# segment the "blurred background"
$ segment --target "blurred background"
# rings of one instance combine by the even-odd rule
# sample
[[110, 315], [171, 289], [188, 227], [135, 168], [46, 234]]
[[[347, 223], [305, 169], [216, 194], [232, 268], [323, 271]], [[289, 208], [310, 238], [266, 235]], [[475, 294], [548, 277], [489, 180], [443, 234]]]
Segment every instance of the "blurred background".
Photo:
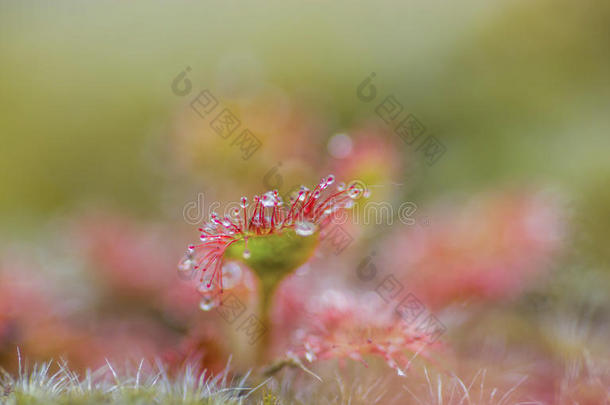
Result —
[[[274, 188], [286, 191], [301, 184], [311, 185], [330, 172], [342, 180], [359, 179], [371, 187], [373, 202], [416, 204], [412, 222], [359, 224], [347, 228], [356, 241], [340, 254], [320, 253], [298, 284], [308, 298], [329, 288], [358, 296], [376, 287], [355, 277], [360, 262], [374, 250], [376, 268], [398, 277], [446, 326], [439, 369], [452, 371], [467, 382], [489, 368], [488, 389], [517, 387], [522, 400], [591, 403], [608, 401], [610, 234], [610, 78], [610, 3], [602, 1], [394, 2], [172, 2], [4, 2], [0, 4], [0, 366], [15, 369], [17, 345], [32, 362], [64, 357], [77, 369], [100, 366], [106, 358], [161, 358], [172, 366], [196, 357], [211, 369], [223, 368], [229, 355], [249, 350], [219, 316], [199, 310], [197, 292], [177, 276], [176, 265], [214, 201], [224, 204]], [[256, 136], [261, 145], [250, 155], [211, 129], [212, 116], [200, 117], [190, 104], [205, 88]], [[410, 113], [419, 123], [412, 142], [396, 133], [397, 124]], [[391, 95], [402, 107], [401, 114], [386, 123], [380, 105]], [[292, 324], [273, 331], [280, 352], [293, 343]], [[431, 135], [445, 152], [431, 159], [420, 146]], [[279, 294], [274, 317], [295, 320], [284, 304]], [[372, 85], [377, 93], [371, 102], [361, 96]], [[396, 374], [381, 367], [373, 372]]]

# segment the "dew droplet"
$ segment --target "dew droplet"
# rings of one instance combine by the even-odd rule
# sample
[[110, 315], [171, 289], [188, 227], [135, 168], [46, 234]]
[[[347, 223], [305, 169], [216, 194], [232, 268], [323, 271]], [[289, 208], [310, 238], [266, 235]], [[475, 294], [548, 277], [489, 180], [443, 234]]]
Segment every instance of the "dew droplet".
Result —
[[241, 198], [240, 205], [243, 209], [244, 208], [248, 207], [249, 203], [248, 202], [247, 196], [246, 198], [245, 196]]
[[215, 290], [216, 286], [215, 284], [209, 281], [204, 279], [203, 282], [201, 282], [197, 288], [198, 292], [202, 294], [206, 294], [211, 292]]
[[251, 257], [251, 253], [249, 249], [245, 249], [243, 252], [243, 258], [245, 259], [249, 259]]
[[242, 271], [240, 267], [237, 263], [233, 262], [229, 262], [224, 264], [222, 268], [222, 272], [223, 288], [230, 289], [234, 287], [241, 281], [242, 275]]
[[295, 231], [298, 235], [303, 236], [307, 236], [311, 235], [315, 232], [316, 228], [315, 224], [308, 221], [300, 221], [295, 224]]
[[205, 294], [215, 289], [217, 283], [213, 283], [212, 280], [213, 273], [203, 268], [203, 273], [201, 278], [201, 282], [197, 287], [198, 292], [202, 293], [200, 294]]
[[185, 255], [178, 264], [178, 270], [181, 272], [188, 272], [192, 270], [193, 262], [190, 255]]
[[348, 191], [348, 196], [353, 199], [356, 199], [360, 197], [361, 193], [361, 189], [352, 186]]
[[308, 350], [305, 354], [305, 359], [306, 357], [307, 361], [312, 362], [315, 358], [315, 356], [313, 352], [309, 351]]
[[335, 179], [334, 175], [330, 174], [329, 174], [326, 179], [326, 184], [329, 185], [333, 184], [335, 180]]
[[276, 201], [273, 192], [269, 191], [262, 196], [261, 201], [262, 205], [266, 207], [272, 207]]
[[343, 182], [341, 182], [337, 184], [337, 190], [340, 191], [344, 191], [346, 187], [346, 184]]
[[311, 362], [316, 359], [316, 357], [310, 344], [308, 342], [304, 344], [305, 348], [305, 358], [310, 362]]
[[199, 304], [200, 309], [207, 312], [214, 308], [216, 305], [215, 300], [214, 302], [214, 297], [209, 295], [205, 295], [207, 296], [202, 297]]

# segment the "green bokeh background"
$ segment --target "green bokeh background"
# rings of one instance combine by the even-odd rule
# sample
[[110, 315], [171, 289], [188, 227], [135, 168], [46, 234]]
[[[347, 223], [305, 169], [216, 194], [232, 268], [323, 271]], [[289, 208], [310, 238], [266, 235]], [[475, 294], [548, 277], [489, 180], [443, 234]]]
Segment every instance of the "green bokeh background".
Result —
[[0, 11], [0, 221], [4, 240], [35, 232], [39, 224], [93, 202], [107, 203], [137, 216], [162, 217], [165, 183], [176, 180], [163, 174], [163, 140], [180, 99], [169, 88], [174, 77], [187, 66], [191, 66], [194, 87], [200, 88], [228, 72], [232, 88], [244, 91], [262, 81], [271, 83], [333, 118], [337, 129], [348, 127], [372, 111], [355, 97], [355, 88], [369, 72], [377, 72], [376, 85], [382, 94], [395, 94], [449, 150], [439, 163], [429, 170], [413, 192], [419, 199], [448, 192], [493, 188], [497, 184], [538, 181], [566, 190], [573, 198], [589, 253], [605, 266], [608, 251], [610, 151], [610, 4], [606, 1], [547, 1], [482, 1], [411, 1], [213, 2], [1, 2]]

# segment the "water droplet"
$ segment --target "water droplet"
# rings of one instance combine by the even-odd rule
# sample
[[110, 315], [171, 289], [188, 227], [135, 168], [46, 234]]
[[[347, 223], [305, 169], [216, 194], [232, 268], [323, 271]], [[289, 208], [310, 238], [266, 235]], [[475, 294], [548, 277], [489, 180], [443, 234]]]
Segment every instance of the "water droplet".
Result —
[[309, 342], [306, 342], [304, 346], [305, 350], [305, 358], [310, 362], [311, 362], [316, 359], [315, 353], [314, 353], [312, 348]]
[[224, 264], [222, 268], [222, 272], [223, 288], [230, 289], [234, 287], [241, 281], [242, 275], [242, 271], [240, 267], [237, 263], [233, 262], [229, 262]]
[[307, 236], [311, 235], [315, 232], [316, 228], [315, 224], [308, 221], [300, 221], [295, 224], [295, 231], [298, 235], [303, 236]]
[[359, 188], [352, 186], [348, 191], [348, 196], [353, 199], [356, 199], [360, 197], [362, 190]]
[[208, 270], [207, 272], [205, 268], [202, 268], [203, 272], [201, 280], [200, 279], [201, 283], [197, 286], [198, 293], [205, 294], [210, 292], [214, 290], [217, 284], [212, 282], [212, 272]]
[[344, 191], [346, 187], [346, 184], [343, 182], [341, 182], [337, 184], [337, 190], [340, 191]]
[[243, 252], [243, 258], [245, 259], [249, 259], [251, 257], [251, 253], [249, 249], [245, 249]]
[[308, 350], [305, 354], [305, 358], [310, 362], [312, 362], [315, 358], [315, 354], [313, 352], [309, 351]]
[[266, 207], [271, 207], [275, 204], [276, 200], [276, 199], [273, 192], [269, 191], [262, 196], [261, 201], [262, 205]]
[[206, 294], [211, 292], [215, 290], [216, 286], [213, 282], [212, 284], [209, 280], [204, 279], [197, 288], [198, 292], [202, 294]]
[[199, 305], [200, 309], [207, 312], [214, 308], [216, 305], [215, 301], [213, 296], [208, 295], [201, 298]]
[[178, 270], [181, 272], [188, 272], [192, 270], [193, 262], [190, 255], [185, 255], [178, 264]]
[[333, 184], [335, 180], [335, 179], [334, 175], [331, 174], [327, 176], [326, 180], [326, 184], [329, 185]]
[[247, 196], [246, 198], [245, 196], [241, 198], [240, 206], [243, 208], [244, 208], [248, 207], [249, 203], [248, 202]]

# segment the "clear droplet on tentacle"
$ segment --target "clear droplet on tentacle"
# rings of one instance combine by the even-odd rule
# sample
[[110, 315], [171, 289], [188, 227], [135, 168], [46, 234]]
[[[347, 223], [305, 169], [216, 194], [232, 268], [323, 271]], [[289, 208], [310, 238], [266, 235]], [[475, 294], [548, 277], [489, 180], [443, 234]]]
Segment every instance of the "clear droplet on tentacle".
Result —
[[352, 185], [348, 191], [348, 196], [353, 199], [356, 199], [360, 197], [362, 193], [362, 189]]
[[239, 284], [241, 280], [242, 276], [242, 272], [241, 268], [237, 263], [233, 262], [226, 262], [222, 268], [222, 272], [223, 288], [229, 289], [233, 288]]
[[273, 192], [271, 191], [270, 191], [266, 193], [261, 197], [261, 202], [264, 207], [270, 207], [274, 206], [275, 202], [277, 201], [275, 196]]
[[298, 196], [299, 201], [304, 201], [306, 197], [306, 193], [310, 190], [306, 187], [301, 185], [299, 193], [299, 198]]
[[215, 232], [216, 228], [216, 224], [209, 222], [208, 222], [203, 226], [202, 230], [208, 232], [212, 233]]
[[216, 300], [215, 296], [211, 295], [206, 295], [202, 297], [200, 301], [199, 306], [202, 311], [209, 311], [215, 307], [216, 305]]
[[306, 358], [308, 362], [311, 362], [315, 360], [315, 354], [311, 351], [307, 351], [305, 354], [305, 358]]
[[185, 273], [189, 272], [193, 270], [193, 266], [194, 264], [191, 255], [187, 253], [180, 261], [178, 264], [178, 270], [183, 273]]
[[206, 294], [211, 292], [215, 290], [216, 286], [213, 282], [205, 281], [201, 282], [197, 288], [198, 292], [202, 294]]
[[295, 224], [295, 231], [297, 235], [304, 236], [308, 236], [313, 234], [316, 230], [316, 226], [314, 223], [307, 221], [300, 221]]
[[209, 271], [205, 271], [203, 275], [201, 282], [198, 286], [197, 289], [199, 293], [204, 294], [202, 295], [208, 294], [216, 289], [216, 285], [212, 280], [212, 273]]
[[242, 208], [246, 208], [249, 205], [247, 197], [243, 196], [240, 201], [240, 205]]
[[243, 252], [243, 258], [245, 259], [249, 259], [251, 257], [251, 253], [249, 249], [245, 249]]
[[316, 358], [316, 356], [310, 344], [309, 343], [305, 343], [305, 350], [306, 350], [305, 354], [305, 358], [310, 362], [314, 361]]

